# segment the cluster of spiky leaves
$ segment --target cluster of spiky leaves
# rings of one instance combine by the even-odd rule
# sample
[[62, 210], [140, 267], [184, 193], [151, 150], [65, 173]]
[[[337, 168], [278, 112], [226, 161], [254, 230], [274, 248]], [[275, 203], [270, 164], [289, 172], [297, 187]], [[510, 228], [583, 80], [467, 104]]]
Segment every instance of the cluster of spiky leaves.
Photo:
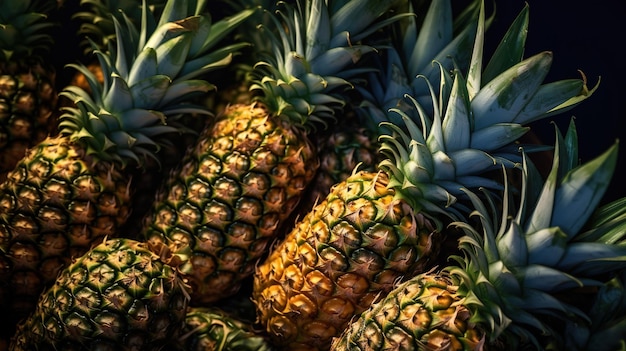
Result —
[[333, 94], [339, 89], [345, 89], [351, 86], [350, 79], [361, 71], [353, 65], [365, 54], [372, 51], [373, 47], [359, 44], [361, 40], [385, 26], [391, 20], [375, 21], [380, 17], [392, 6], [394, 2], [364, 1], [340, 1], [327, 4], [324, 0], [296, 1], [295, 5], [286, 4], [277, 12], [280, 17], [275, 16], [271, 17], [276, 25], [266, 31], [267, 35], [266, 40], [270, 40], [272, 52], [256, 64], [254, 72], [255, 82], [250, 89], [262, 91], [258, 99], [268, 106], [270, 111], [299, 125], [311, 128], [320, 123], [324, 124], [333, 117], [335, 110], [345, 104], [345, 100]]
[[[417, 210], [423, 208], [432, 213], [450, 212], [450, 207], [462, 193], [459, 189], [483, 187], [498, 188], [499, 184], [490, 177], [480, 175], [503, 165], [508, 168], [520, 161], [516, 141], [530, 129], [524, 125], [566, 111], [590, 96], [593, 91], [588, 90], [583, 79], [569, 79], [543, 84], [552, 63], [552, 54], [545, 51], [523, 60], [524, 39], [528, 24], [528, 7], [524, 8], [504, 36], [486, 67], [482, 69], [485, 20], [483, 6], [478, 13], [477, 33], [467, 75], [455, 68], [450, 74], [439, 64], [439, 85], [434, 87], [428, 79], [421, 76], [416, 80], [424, 80], [430, 92], [430, 102], [424, 105], [411, 95], [406, 96], [409, 108], [393, 108], [389, 112], [398, 114], [404, 123], [400, 124], [381, 122], [393, 133], [385, 133], [380, 138], [387, 143], [380, 149], [387, 157], [379, 165], [392, 176], [392, 186], [397, 186]], [[528, 152], [535, 150], [529, 146]]]
[[[434, 77], [429, 73], [438, 69], [434, 64], [422, 64], [415, 68], [411, 63], [418, 60], [430, 63], [433, 60], [441, 60], [449, 67], [453, 61], [458, 66], [465, 68], [476, 31], [476, 16], [469, 16], [472, 12], [476, 12], [478, 1], [472, 3], [456, 18], [452, 17], [451, 3], [447, 1], [433, 1], [427, 11], [423, 8], [425, 4], [414, 4], [420, 8], [415, 10], [413, 2], [406, 1], [398, 3], [394, 11], [401, 13], [413, 14], [416, 16], [402, 16], [383, 31], [382, 39], [377, 39], [379, 32], [368, 41], [381, 44], [379, 54], [368, 55], [361, 65], [363, 67], [375, 67], [377, 70], [365, 69], [364, 83], [354, 85], [359, 93], [345, 110], [344, 115], [356, 112], [356, 118], [346, 118], [324, 130], [319, 131], [316, 135], [321, 146], [320, 153], [321, 166], [309, 191], [309, 201], [302, 204], [303, 211], [308, 211], [317, 199], [323, 199], [328, 193], [331, 186], [344, 180], [350, 176], [358, 164], [360, 170], [375, 171], [381, 159], [378, 152], [381, 121], [402, 123], [397, 114], [387, 112], [391, 108], [398, 108], [409, 111], [411, 106], [404, 101], [404, 95], [409, 94], [417, 95], [418, 101], [424, 95], [430, 96], [428, 89], [414, 93], [410, 82], [417, 82], [413, 78], [421, 73], [438, 81], [439, 75]], [[415, 21], [422, 20], [424, 12], [427, 16], [419, 26]], [[417, 31], [422, 34], [417, 38]], [[345, 132], [352, 129], [352, 133]]]
[[448, 269], [460, 282], [459, 293], [466, 297], [466, 304], [472, 310], [474, 321], [483, 324], [491, 342], [500, 336], [509, 346], [521, 341], [540, 348], [538, 335], [546, 335], [557, 340], [561, 335], [554, 329], [573, 316], [581, 317], [582, 311], [556, 295], [574, 289], [601, 285], [604, 278], [624, 269], [625, 247], [614, 245], [592, 237], [582, 238], [581, 229], [596, 209], [611, 179], [616, 163], [617, 143], [596, 158], [582, 165], [578, 164], [576, 133], [572, 122], [564, 140], [558, 130], [552, 168], [546, 180], [542, 181], [532, 166], [525, 159], [520, 203], [516, 214], [511, 215], [506, 191], [503, 201], [500, 221], [495, 220], [496, 213], [491, 214], [478, 198], [470, 195], [483, 229], [481, 234], [464, 222], [459, 224], [468, 235], [460, 244], [466, 257], [456, 257], [461, 267]]
[[108, 239], [77, 259], [58, 276], [54, 285], [42, 294], [36, 309], [30, 317], [21, 323], [11, 345], [11, 350], [161, 350], [164, 344], [180, 336], [184, 327], [189, 297], [180, 273], [171, 265], [168, 256], [160, 257], [145, 244], [128, 239]]
[[[566, 322], [565, 328], [561, 331], [565, 340], [551, 340], [546, 347], [546, 350], [572, 350], [579, 351], [588, 350], [613, 351], [626, 349], [626, 269], [591, 294], [587, 293], [574, 294], [574, 299], [587, 302], [582, 305], [588, 305], [586, 313], [588, 320], [571, 320]], [[624, 226], [622, 218], [620, 226]], [[623, 201], [619, 206], [624, 206]]]
[[596, 208], [607, 186], [615, 166], [617, 145], [583, 166], [577, 164], [573, 132], [571, 128], [564, 141], [559, 133], [552, 170], [545, 183], [525, 157], [522, 170], [524, 182], [517, 214], [511, 214], [508, 184], [505, 179], [505, 193], [499, 206], [487, 191], [486, 201], [467, 191], [481, 225], [475, 227], [469, 222], [454, 222], [466, 232], [459, 243], [463, 256], [454, 257], [458, 265], [451, 265], [442, 272], [429, 272], [419, 275], [400, 285], [353, 323], [333, 345], [333, 350], [358, 349], [382, 350], [390, 346], [416, 348], [426, 345], [451, 350], [475, 350], [478, 344], [481, 350], [484, 343], [498, 343], [514, 349], [521, 344], [531, 345], [536, 349], [542, 349], [543, 336], [556, 341], [562, 336], [556, 331], [565, 322], [572, 318], [585, 320], [583, 311], [557, 295], [585, 287], [601, 286], [604, 278], [624, 269], [623, 259], [626, 248], [588, 237], [582, 240], [581, 228]]
[[171, 123], [173, 117], [186, 113], [207, 114], [206, 109], [186, 103], [195, 95], [212, 89], [212, 85], [203, 79], [196, 79], [209, 71], [223, 66], [231, 59], [232, 53], [244, 44], [235, 44], [211, 51], [225, 34], [251, 13], [243, 12], [213, 24], [208, 16], [200, 15], [200, 1], [194, 16], [187, 16], [189, 10], [187, 1], [169, 1], [158, 22], [152, 20], [144, 5], [141, 26], [138, 30], [130, 20], [121, 24], [115, 19], [118, 39], [116, 49], [109, 55], [97, 50], [104, 80], [102, 84], [85, 66], [73, 65], [86, 76], [92, 93], [88, 94], [84, 90], [70, 86], [63, 93], [78, 105], [75, 109], [70, 107], [60, 123], [60, 133], [70, 135], [73, 140], [79, 140], [86, 144], [87, 154], [95, 154], [99, 160], [125, 162], [129, 159], [141, 163], [141, 158], [153, 157], [162, 139], [155, 136], [178, 131]]
[[[546, 350], [587, 350], [591, 349], [604, 350], [624, 350], [626, 346], [626, 270], [623, 269], [613, 277], [612, 272], [606, 272], [606, 279], [611, 279], [597, 289], [582, 289], [568, 293], [567, 299], [585, 312], [587, 318], [575, 318], [566, 322], [565, 327], [558, 330], [563, 336], [565, 340], [555, 339], [549, 340]], [[584, 226], [583, 231], [573, 238], [572, 242], [593, 242], [624, 247], [626, 240], [624, 233], [626, 233], [626, 198], [620, 198], [598, 208]]]
[[[259, 91], [250, 91], [253, 78], [252, 73], [261, 53], [267, 55], [272, 52], [271, 47], [272, 41], [266, 39], [266, 31], [275, 25], [272, 18], [276, 10], [281, 8], [283, 1], [265, 0], [228, 0], [226, 1], [216, 1], [208, 5], [212, 13], [234, 13], [248, 9], [255, 9], [254, 13], [250, 17], [234, 30], [231, 36], [232, 40], [244, 40], [252, 45], [241, 50], [241, 54], [234, 57], [233, 62], [227, 69], [221, 71], [222, 75], [220, 80], [223, 84], [216, 93], [209, 97], [206, 102], [207, 106], [217, 113], [223, 112], [227, 105], [236, 104], [244, 104], [252, 101], [252, 97], [263, 92]], [[293, 4], [293, 0], [285, 2]]]
[[[85, 55], [90, 55], [93, 50], [92, 43], [97, 43], [99, 49], [103, 50], [107, 50], [111, 45], [115, 45], [116, 32], [113, 18], [120, 22], [124, 22], [125, 17], [131, 20], [137, 25], [141, 22], [142, 13], [141, 2], [134, 0], [106, 0], [102, 1], [86, 0], [81, 0], [80, 3], [84, 10], [74, 13], [72, 18], [80, 22], [80, 28], [77, 34], [84, 36], [82, 43]], [[144, 4], [150, 7], [150, 12], [155, 13], [161, 13], [166, 0], [149, 0]]]
[[5, 62], [15, 58], [22, 58], [37, 56], [49, 52], [53, 40], [49, 30], [56, 24], [54, 22], [46, 21], [47, 14], [41, 11], [48, 8], [40, 5], [46, 1], [32, 0], [26, 0], [17, 2], [11, 1], [1, 1], [0, 6], [0, 51], [0, 61]]
[[[425, 106], [431, 106], [430, 91], [425, 80], [414, 79], [419, 76], [425, 77], [435, 86], [439, 86], [441, 76], [439, 64], [445, 72], [457, 69], [464, 73], [468, 71], [473, 48], [477, 34], [482, 0], [476, 0], [471, 3], [456, 16], [453, 16], [452, 1], [433, 1], [428, 4], [416, 1], [406, 1], [401, 3], [397, 10], [414, 14], [392, 24], [386, 35], [380, 39], [388, 44], [381, 46], [380, 55], [374, 56], [372, 64], [379, 69], [366, 75], [367, 85], [358, 85], [358, 89], [363, 98], [359, 103], [357, 110], [360, 114], [364, 123], [374, 130], [378, 129], [380, 122], [387, 121], [398, 124], [402, 124], [396, 113], [389, 113], [390, 108], [397, 108], [408, 112], [412, 110], [411, 104], [406, 104], [404, 98], [408, 93]], [[485, 28], [490, 22], [492, 17], [485, 20]]]
[[[397, 176], [398, 185], [403, 184], [412, 197], [418, 199], [418, 208], [425, 206], [432, 211], [436, 206], [445, 207], [453, 203], [461, 185], [469, 187], [498, 185], [486, 177], [477, 176], [503, 163], [509, 166], [520, 160], [514, 143], [529, 130], [528, 123], [567, 111], [591, 95], [583, 79], [570, 79], [544, 84], [552, 62], [552, 53], [544, 52], [523, 60], [523, 55], [528, 23], [528, 7], [524, 8], [504, 36], [489, 62], [483, 69], [484, 32], [492, 18], [485, 18], [483, 0], [472, 3], [453, 19], [450, 1], [436, 1], [431, 3], [420, 24], [413, 15], [393, 23], [396, 27], [390, 38], [383, 37], [392, 44], [383, 47], [379, 56], [372, 56], [372, 64], [380, 69], [367, 75], [367, 85], [356, 86], [363, 99], [355, 109], [363, 125], [368, 127], [373, 135], [379, 135], [388, 127], [394, 132], [402, 130], [417, 141], [411, 148], [413, 162], [409, 162], [408, 152], [395, 157], [396, 166], [384, 161], [383, 168]], [[404, 127], [405, 123], [417, 125], [410, 132]], [[417, 170], [408, 169], [414, 162], [418, 162]], [[402, 173], [412, 174], [413, 179], [407, 179]], [[407, 11], [414, 11], [410, 2]], [[383, 153], [392, 153], [398, 150], [390, 150]]]

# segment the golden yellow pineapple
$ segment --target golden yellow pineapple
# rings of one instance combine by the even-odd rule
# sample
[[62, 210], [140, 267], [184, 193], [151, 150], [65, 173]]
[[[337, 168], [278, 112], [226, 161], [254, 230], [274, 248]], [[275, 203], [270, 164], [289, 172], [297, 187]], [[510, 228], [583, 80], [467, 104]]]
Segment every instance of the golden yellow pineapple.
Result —
[[299, 196], [312, 177], [317, 166], [314, 147], [299, 129], [294, 129], [279, 119], [267, 117], [267, 110], [260, 105], [234, 105], [227, 108], [223, 116], [210, 128], [205, 129], [199, 138], [198, 144], [186, 155], [181, 168], [172, 173], [157, 196], [151, 216], [146, 218], [147, 240], [159, 242], [164, 234], [171, 241], [172, 252], [183, 253], [184, 263], [180, 269], [187, 274], [194, 296], [193, 303], [197, 304], [233, 294], [238, 290], [242, 277], [251, 275], [257, 262], [266, 252], [276, 237], [277, 230], [299, 201]]
[[524, 34], [528, 24], [525, 9], [502, 41], [508, 47], [495, 53], [483, 77], [482, 58], [484, 12], [482, 5], [473, 17], [476, 32], [474, 53], [467, 76], [458, 69], [449, 71], [439, 64], [439, 83], [435, 88], [423, 76], [416, 79], [430, 85], [430, 104], [425, 106], [409, 95], [405, 101], [406, 106], [394, 108], [388, 120], [403, 120], [402, 125], [383, 121], [380, 151], [384, 156], [378, 171], [357, 173], [335, 186], [328, 196], [300, 221], [272, 251], [267, 259], [259, 265], [254, 276], [253, 296], [260, 322], [279, 348], [293, 350], [326, 350], [353, 317], [390, 291], [394, 284], [418, 274], [436, 260], [439, 241], [446, 239], [442, 232], [448, 222], [464, 217], [464, 194], [460, 188], [498, 188], [503, 186], [488, 173], [501, 167], [514, 167], [521, 158], [516, 140], [529, 129], [522, 124], [566, 109], [585, 99], [589, 94], [582, 80], [570, 80], [542, 85], [553, 57], [548, 51], [514, 63], [509, 60], [523, 51], [524, 41], [510, 37]]
[[[199, 139], [198, 146], [192, 149], [179, 167], [164, 184], [162, 191], [146, 219], [143, 234], [145, 240], [165, 243], [184, 260], [181, 270], [189, 275], [192, 288], [192, 304], [211, 304], [236, 292], [243, 280], [250, 277], [259, 261], [280, 234], [283, 227], [290, 224], [285, 221], [298, 203], [318, 166], [316, 150], [308, 135], [311, 130], [328, 123], [345, 102], [341, 91], [351, 86], [348, 79], [360, 71], [354, 64], [363, 55], [375, 49], [371, 46], [361, 45], [359, 41], [386, 23], [378, 21], [392, 3], [372, 1], [353, 1], [331, 8], [323, 0], [303, 1], [294, 4], [282, 3], [279, 11], [271, 17], [275, 25], [264, 29], [274, 51], [267, 57], [260, 55], [254, 70], [255, 79], [250, 89], [259, 94], [254, 102], [229, 106]], [[349, 17], [358, 12], [362, 20], [355, 24]]]

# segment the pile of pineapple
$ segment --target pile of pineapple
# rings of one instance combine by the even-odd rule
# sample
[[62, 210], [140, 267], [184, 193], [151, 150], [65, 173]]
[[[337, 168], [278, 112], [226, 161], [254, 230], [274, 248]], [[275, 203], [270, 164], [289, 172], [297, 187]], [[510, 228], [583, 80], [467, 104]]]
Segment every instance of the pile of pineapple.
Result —
[[[473, 0], [463, 9], [449, 0], [230, 0], [0, 0], [0, 350], [626, 350], [626, 198], [603, 204], [602, 199], [616, 167], [618, 142], [589, 162], [580, 163], [574, 120], [564, 132], [555, 127], [554, 142], [545, 145], [528, 138], [529, 123], [569, 111], [594, 93], [584, 77], [545, 83], [553, 59], [550, 51], [524, 55], [530, 8], [524, 6], [489, 58], [484, 56], [486, 32], [497, 15], [489, 1]], [[64, 26], [71, 27], [80, 50], [55, 53]], [[66, 66], [61, 75], [50, 60], [52, 54]]]

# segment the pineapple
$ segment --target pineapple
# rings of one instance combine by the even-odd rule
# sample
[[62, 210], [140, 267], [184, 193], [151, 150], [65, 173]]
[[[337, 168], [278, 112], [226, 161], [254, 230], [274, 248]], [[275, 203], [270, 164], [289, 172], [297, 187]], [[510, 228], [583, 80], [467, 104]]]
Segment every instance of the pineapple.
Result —
[[166, 253], [161, 257], [145, 244], [131, 239], [116, 238], [106, 240], [94, 247], [63, 270], [51, 287], [42, 294], [32, 315], [21, 323], [11, 343], [11, 350], [161, 350], [164, 344], [180, 336], [184, 328], [189, 296], [181, 275]]
[[467, 222], [454, 222], [466, 232], [459, 242], [462, 254], [453, 258], [459, 265], [452, 264], [442, 270], [422, 273], [399, 285], [382, 299], [360, 315], [332, 344], [331, 351], [404, 349], [453, 350], [516, 349], [523, 346], [542, 351], [545, 339], [558, 340], [564, 336], [557, 330], [568, 321], [586, 319], [583, 311], [559, 296], [581, 289], [601, 286], [605, 275], [612, 275], [624, 270], [626, 247], [580, 237], [581, 229], [602, 198], [614, 171], [617, 157], [617, 142], [597, 158], [578, 166], [574, 127], [572, 123], [564, 140], [558, 133], [551, 172], [545, 182], [526, 158], [522, 161], [523, 183], [517, 213], [509, 206], [511, 189], [506, 184], [501, 205], [485, 190], [485, 200], [466, 190], [473, 204], [473, 214], [481, 224], [474, 226]]
[[390, 291], [398, 280], [407, 279], [427, 269], [435, 261], [445, 222], [464, 218], [464, 194], [459, 188], [499, 188], [503, 185], [488, 172], [503, 166], [509, 168], [521, 160], [515, 141], [529, 129], [521, 125], [566, 110], [590, 95], [582, 80], [569, 80], [542, 84], [551, 64], [552, 53], [544, 52], [517, 62], [509, 61], [522, 51], [524, 40], [513, 40], [513, 36], [526, 30], [528, 18], [525, 8], [502, 40], [505, 50], [498, 50], [484, 72], [493, 72], [493, 66], [500, 72], [487, 81], [481, 81], [482, 46], [484, 23], [484, 11], [479, 11], [476, 40], [468, 77], [455, 70], [451, 76], [441, 68], [439, 89], [432, 88], [432, 114], [414, 99], [407, 99], [420, 119], [416, 123], [400, 108], [393, 109], [406, 123], [406, 127], [385, 122], [383, 127], [391, 131], [381, 136], [383, 158], [376, 172], [355, 172], [352, 176], [334, 186], [329, 195], [299, 221], [256, 270], [254, 277], [253, 295], [260, 321], [277, 345], [290, 350], [324, 350], [348, 324], [352, 317], [362, 312], [382, 295]]
[[[275, 32], [268, 31], [266, 36], [273, 46], [273, 54], [255, 65], [256, 80], [251, 89], [260, 93], [257, 100], [247, 104], [230, 105], [200, 136], [198, 144], [186, 155], [179, 167], [164, 183], [148, 216], [142, 234], [146, 241], [165, 243], [186, 262], [180, 269], [189, 276], [194, 306], [210, 304], [237, 292], [243, 280], [252, 275], [254, 268], [265, 255], [298, 202], [318, 167], [315, 145], [309, 140], [307, 132], [328, 122], [344, 102], [341, 92], [350, 86], [348, 79], [358, 72], [352, 64], [374, 48], [359, 44], [359, 40], [386, 23], [375, 21], [391, 6], [391, 2], [354, 1], [328, 6], [324, 0], [302, 1], [292, 5], [284, 3], [273, 19], [276, 25]], [[359, 13], [359, 21], [353, 21], [355, 13]]]
[[35, 145], [48, 135], [57, 103], [56, 74], [54, 67], [42, 58], [51, 50], [53, 41], [50, 32], [55, 25], [43, 11], [48, 10], [48, 4], [53, 2], [46, 0], [29, 0], [19, 1], [1, 0], [0, 6], [0, 183], [6, 179], [7, 174], [25, 154], [27, 149]]
[[182, 346], [179, 349], [189, 351], [203, 351], [207, 350], [222, 351], [236, 350], [239, 351], [269, 351], [273, 349], [264, 337], [254, 332], [251, 326], [223, 312], [216, 309], [197, 307], [192, 307], [187, 312], [183, 334], [176, 343]]
[[[80, 23], [79, 35], [85, 48], [85, 55], [86, 66], [100, 82], [103, 80], [101, 67], [93, 52], [93, 45], [97, 45], [98, 50], [106, 51], [116, 46], [115, 26], [114, 21], [122, 22], [129, 20], [137, 25], [141, 23], [142, 11], [142, 2], [137, 0], [107, 0], [101, 1], [81, 0], [80, 5], [82, 10], [73, 14], [72, 18]], [[185, 128], [174, 134], [170, 133], [167, 144], [163, 143], [158, 154], [163, 155], [157, 160], [147, 160], [142, 167], [136, 168], [133, 177], [142, 180], [137, 185], [133, 199], [134, 209], [121, 231], [131, 233], [137, 233], [141, 228], [141, 221], [154, 198], [156, 190], [162, 179], [178, 162], [183, 155], [186, 149], [196, 141], [197, 131], [206, 123], [206, 119], [195, 115], [187, 115], [176, 122]], [[162, 13], [165, 4], [165, 0], [148, 0], [144, 3], [155, 17]], [[89, 93], [89, 85], [83, 73], [79, 71], [73, 75], [70, 85], [78, 86]], [[191, 14], [197, 11], [190, 8], [196, 6], [196, 1], [190, 1], [188, 7]], [[72, 101], [65, 97], [61, 103], [71, 105]], [[200, 4], [200, 9], [206, 6]]]
[[[131, 212], [134, 183], [131, 175], [135, 167], [141, 167], [145, 159], [158, 159], [158, 149], [168, 141], [167, 134], [178, 133], [182, 127], [177, 127], [176, 118], [185, 113], [209, 114], [205, 108], [187, 102], [192, 98], [211, 89], [213, 85], [202, 79], [193, 79], [209, 70], [227, 65], [237, 44], [219, 50], [211, 48], [224, 34], [250, 13], [243, 13], [213, 24], [208, 17], [189, 11], [186, 1], [169, 1], [159, 21], [146, 19], [151, 16], [145, 9], [141, 28], [136, 28], [129, 22], [116, 24], [118, 35], [117, 48], [110, 53], [96, 51], [105, 74], [102, 85], [84, 66], [72, 65], [87, 76], [92, 89], [92, 95], [77, 87], [69, 87], [62, 93], [73, 101], [77, 107], [66, 108], [59, 124], [59, 134], [46, 139], [31, 149], [0, 186], [0, 312], [11, 317], [4, 320], [12, 325], [32, 311], [40, 293], [53, 282], [58, 273], [74, 257], [78, 257], [106, 237], [116, 237]], [[3, 329], [10, 332], [11, 325]]]

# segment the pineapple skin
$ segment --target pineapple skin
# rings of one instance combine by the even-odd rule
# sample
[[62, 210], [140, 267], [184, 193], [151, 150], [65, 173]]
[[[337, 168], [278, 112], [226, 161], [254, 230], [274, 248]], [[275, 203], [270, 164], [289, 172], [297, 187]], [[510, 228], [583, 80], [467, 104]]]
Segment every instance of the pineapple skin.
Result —
[[463, 299], [456, 293], [456, 288], [448, 275], [435, 272], [429, 272], [417, 276], [399, 285], [381, 300], [370, 307], [345, 329], [340, 337], [334, 339], [330, 351], [356, 350], [431, 350], [454, 351], [472, 351], [484, 349], [484, 332], [470, 321], [471, 312], [463, 303]]
[[17, 62], [13, 61], [5, 62], [0, 62], [0, 182], [4, 182], [8, 174], [25, 155], [28, 149], [36, 145], [53, 132], [56, 119], [56, 110], [58, 97], [55, 85], [56, 74], [54, 68], [35, 62], [27, 62], [30, 60], [24, 60]]
[[377, 142], [375, 133], [359, 124], [358, 119], [348, 110], [346, 118], [331, 126], [330, 132], [326, 129], [319, 131], [316, 135], [316, 140], [320, 162], [320, 166], [301, 204], [299, 213], [303, 216], [328, 195], [332, 186], [345, 180], [353, 174], [354, 170], [374, 172], [381, 158], [378, 152], [379, 143]]
[[129, 239], [117, 238], [104, 241], [76, 260], [60, 274], [52, 287], [42, 294], [34, 313], [20, 324], [17, 332], [11, 341], [10, 351], [33, 350], [117, 350], [121, 351], [140, 350], [164, 350], [163, 346], [182, 332], [189, 299], [188, 294], [180, 273], [170, 263], [168, 255], [159, 255], [144, 243]]
[[105, 238], [117, 236], [119, 227], [125, 222], [130, 212], [129, 178], [106, 162], [94, 163], [84, 150], [63, 136], [47, 138], [29, 152], [8, 175], [7, 180], [0, 185], [0, 313], [10, 317], [4, 330], [12, 330], [15, 323], [32, 312], [40, 294], [53, 283], [59, 272], [70, 263], [72, 259], [82, 255]]
[[243, 280], [252, 275], [258, 262], [267, 255], [270, 245], [276, 240], [284, 223], [299, 202], [304, 190], [313, 177], [319, 164], [314, 147], [304, 132], [277, 118], [269, 115], [265, 107], [261, 103], [249, 105], [239, 104], [229, 106], [213, 125], [203, 130], [195, 147], [189, 149], [179, 168], [166, 180], [144, 222], [143, 238], [149, 242], [165, 244], [185, 262], [180, 269], [187, 275], [192, 291], [192, 305], [206, 305], [232, 295], [238, 291]]
[[265, 336], [254, 330], [252, 325], [216, 308], [190, 307], [186, 315], [185, 325], [181, 339], [175, 343], [180, 350], [191, 351], [221, 350], [256, 351], [269, 351], [273, 350]]
[[259, 320], [277, 346], [288, 350], [327, 350], [333, 337], [338, 336], [348, 325], [351, 319], [362, 312], [383, 295], [391, 290], [398, 281], [423, 271], [437, 251], [437, 233], [431, 220], [419, 213], [414, 213], [407, 203], [394, 197], [396, 191], [387, 187], [388, 179], [385, 173], [358, 172], [332, 188], [331, 193], [299, 222], [296, 226], [257, 269], [254, 277], [252, 298], [256, 306]]

